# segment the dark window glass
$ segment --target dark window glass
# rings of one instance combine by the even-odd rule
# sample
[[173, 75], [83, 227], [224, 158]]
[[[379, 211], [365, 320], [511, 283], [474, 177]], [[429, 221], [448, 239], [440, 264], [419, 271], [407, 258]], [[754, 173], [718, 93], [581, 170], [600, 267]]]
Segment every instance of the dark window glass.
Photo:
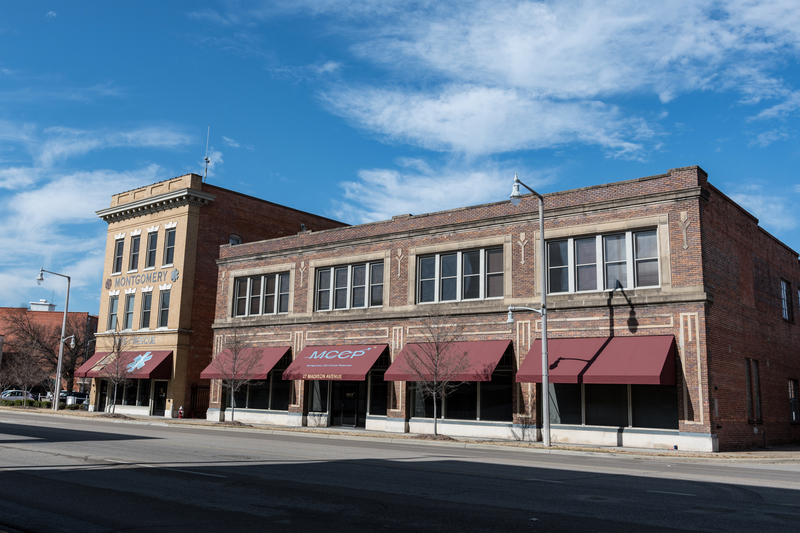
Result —
[[668, 429], [678, 429], [678, 403], [677, 386], [653, 385], [631, 385], [631, 396], [633, 423], [633, 427]]
[[326, 310], [330, 309], [331, 278], [332, 269], [319, 270], [318, 281], [318, 297], [317, 306], [318, 310]]
[[316, 412], [327, 413], [328, 409], [328, 397], [329, 381], [314, 380], [310, 381], [307, 381], [306, 384], [309, 388], [309, 411]]
[[273, 314], [277, 311], [275, 310], [276, 292], [276, 275], [269, 275], [265, 277], [265, 284], [266, 286], [265, 293], [264, 314]]
[[248, 278], [237, 278], [236, 283], [235, 294], [236, 292], [235, 313], [236, 316], [245, 316], [247, 313], [247, 294]]
[[568, 241], [560, 241], [547, 243], [548, 253], [549, 291], [553, 293], [568, 292], [569, 288], [568, 246]]
[[747, 406], [747, 415], [749, 421], [761, 421], [762, 417], [760, 398], [760, 386], [758, 361], [751, 359], [746, 359], [746, 384]]
[[137, 397], [137, 384], [138, 380], [133, 380], [126, 384], [124, 389], [122, 405], [126, 405], [135, 406]]
[[627, 266], [624, 235], [616, 235], [614, 236], [608, 236], [603, 238], [604, 244], [605, 259], [606, 289], [627, 288]]
[[572, 384], [550, 383], [550, 421], [554, 424], [582, 424], [581, 393], [581, 384]]
[[383, 263], [370, 264], [371, 273], [370, 276], [370, 306], [381, 306], [383, 303]]
[[158, 236], [157, 232], [149, 232], [148, 235], [148, 243], [146, 257], [146, 262], [145, 267], [150, 268], [154, 267], [156, 262], [156, 256]]
[[132, 236], [131, 243], [131, 254], [130, 259], [129, 270], [137, 270], [139, 261], [140, 241], [140, 236]]
[[249, 314], [254, 315], [258, 314], [260, 309], [261, 287], [261, 276], [250, 278], [250, 299]]
[[150, 385], [151, 383], [149, 379], [143, 379], [139, 381], [138, 393], [137, 406], [149, 406], [150, 396]]
[[435, 261], [436, 263], [435, 257], [431, 256], [432, 257], [424, 257], [420, 259], [420, 302], [431, 302], [435, 301], [435, 278], [436, 274]]
[[158, 323], [158, 327], [168, 327], [169, 306], [170, 298], [170, 291], [166, 290], [161, 292], [160, 301], [159, 318]]
[[348, 267], [340, 267], [335, 269], [334, 276], [335, 282], [334, 305], [334, 309], [343, 309], [347, 308], [347, 295], [348, 273]]
[[790, 419], [792, 423], [800, 423], [800, 404], [798, 396], [799, 396], [799, 385], [798, 380], [793, 379], [789, 379], [789, 389], [790, 411]]
[[486, 286], [486, 298], [503, 297], [503, 253], [502, 249], [486, 250], [486, 263], [487, 267]]
[[118, 296], [111, 296], [109, 302], [109, 309], [108, 330], [116, 330], [118, 318], [117, 316], [118, 310]]
[[388, 393], [389, 382], [384, 381], [383, 377], [385, 370], [377, 371], [373, 370], [371, 374], [370, 393], [370, 400], [369, 415], [384, 416], [387, 414]]
[[356, 265], [352, 267], [352, 307], [357, 308], [364, 307], [366, 304], [366, 265]]
[[249, 409], [269, 409], [269, 402], [270, 388], [268, 380], [263, 382], [256, 382], [250, 383], [249, 389], [248, 406]]
[[628, 400], [627, 385], [602, 385], [588, 384], [584, 385], [586, 417], [586, 425], [592, 425], [622, 427], [628, 426]]
[[476, 420], [478, 412], [478, 386], [477, 382], [464, 382], [459, 384], [457, 388], [450, 393], [446, 400], [446, 411], [445, 418], [449, 419], [466, 420]]
[[165, 238], [164, 265], [169, 265], [173, 264], [174, 257], [175, 239], [176, 230], [174, 228], [167, 230], [166, 229]]
[[512, 421], [513, 379], [510, 371], [495, 371], [490, 382], [481, 382], [480, 386], [481, 390], [481, 399], [480, 414], [481, 420], [490, 421]]
[[280, 274], [279, 278], [279, 312], [284, 313], [288, 312], [289, 299], [290, 285], [290, 277], [288, 273], [286, 274]]
[[120, 273], [122, 269], [123, 258], [124, 248], [124, 240], [120, 239], [115, 242], [115, 252], [113, 268], [113, 273]]
[[463, 299], [473, 299], [480, 298], [480, 251], [474, 251], [470, 252], [466, 252], [462, 254], [463, 272]]
[[441, 290], [440, 301], [448, 301], [457, 299], [457, 254], [450, 254], [440, 256], [440, 265], [441, 277], [440, 284]]
[[781, 293], [782, 315], [785, 320], [792, 320], [792, 316], [791, 291], [789, 282], [785, 280], [781, 279], [780, 281], [781, 287]]
[[[413, 417], [422, 418], [433, 418], [433, 398], [429, 396], [428, 397], [424, 397], [420, 386], [415, 386], [411, 393], [413, 403], [412, 408]], [[437, 398], [437, 417], [442, 419], [441, 398]]]
[[150, 319], [152, 300], [152, 292], [146, 292], [142, 294], [142, 316], [141, 321], [140, 328], [150, 328]]
[[244, 385], [237, 391], [233, 394], [233, 398], [235, 402], [235, 407], [243, 409], [247, 408], [247, 385]]
[[284, 369], [272, 371], [273, 380], [272, 383], [273, 388], [272, 393], [272, 399], [271, 410], [287, 410], [290, 403], [292, 381], [280, 379]]

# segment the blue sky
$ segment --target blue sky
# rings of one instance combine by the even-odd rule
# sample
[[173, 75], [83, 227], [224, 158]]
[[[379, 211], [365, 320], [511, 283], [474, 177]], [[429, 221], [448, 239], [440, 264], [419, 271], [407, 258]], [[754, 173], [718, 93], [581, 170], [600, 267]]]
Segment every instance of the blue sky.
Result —
[[353, 223], [506, 199], [514, 174], [543, 193], [662, 173], [673, 167], [701, 165], [714, 184], [757, 216], [763, 227], [799, 251], [800, 194], [798, 126], [800, 111], [800, 14], [795, 1], [671, 1], [663, 5], [633, 1], [395, 1], [293, 0], [265, 2], [5, 2], [0, 9], [0, 268], [0, 306], [14, 306], [52, 296], [63, 310], [65, 282], [51, 276], [41, 288], [34, 281], [39, 267], [73, 276], [70, 309], [98, 312], [106, 225], [94, 212], [108, 206], [111, 194], [193, 171], [201, 174], [207, 126], [211, 125], [210, 183]]

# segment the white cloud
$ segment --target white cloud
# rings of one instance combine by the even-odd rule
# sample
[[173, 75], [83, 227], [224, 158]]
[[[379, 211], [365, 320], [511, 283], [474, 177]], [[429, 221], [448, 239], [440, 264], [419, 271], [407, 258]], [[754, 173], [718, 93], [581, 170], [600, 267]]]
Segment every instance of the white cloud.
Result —
[[48, 11], [45, 16], [47, 18], [52, 19], [56, 17], [57, 15], [58, 14], [54, 11]]
[[[212, 145], [207, 156], [209, 160], [208, 165], [208, 170], [207, 177], [214, 177], [217, 166], [224, 164], [223, 153], [219, 151], [214, 149]], [[201, 160], [200, 165], [201, 169], [199, 173], [202, 175], [205, 169], [206, 162]]]
[[233, 139], [223, 136], [222, 138], [226, 145], [227, 145], [234, 148], [238, 148], [242, 145], [238, 142]]
[[775, 142], [789, 139], [793, 136], [783, 129], [775, 129], [757, 134], [755, 139], [750, 142], [749, 146], [754, 146], [765, 147]]
[[[336, 201], [331, 215], [341, 220], [358, 223], [389, 219], [395, 215], [408, 213], [420, 214], [482, 203], [508, 199], [515, 170], [521, 171], [524, 179], [528, 172], [523, 168], [519, 168], [510, 163], [499, 163], [487, 162], [478, 166], [470, 163], [454, 161], [434, 168], [421, 159], [402, 159], [398, 163], [398, 169], [379, 169], [361, 170], [358, 174], [359, 181], [346, 182], [339, 184], [344, 190], [344, 201]], [[522, 180], [533, 187], [540, 187], [554, 180], [557, 170], [537, 170], [536, 176]]]
[[787, 197], [753, 194], [742, 194], [738, 193], [729, 195], [732, 199], [750, 212], [758, 219], [761, 226], [774, 233], [791, 230], [798, 227], [797, 208]]

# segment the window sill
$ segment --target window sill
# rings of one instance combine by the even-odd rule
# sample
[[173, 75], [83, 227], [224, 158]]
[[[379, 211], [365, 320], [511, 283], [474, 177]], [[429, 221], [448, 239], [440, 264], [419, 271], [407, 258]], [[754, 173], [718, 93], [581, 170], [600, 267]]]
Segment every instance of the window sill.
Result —
[[114, 276], [119, 276], [123, 273], [119, 272], [113, 272], [109, 275], [113, 277]]
[[155, 269], [155, 267], [146, 267], [148, 268], [144, 268], [143, 271], [154, 271]]
[[170, 268], [174, 266], [174, 264], [172, 263], [168, 264], [165, 264], [160, 267], [161, 268]]
[[133, 269], [135, 270], [129, 270], [125, 273], [130, 274], [138, 272], [138, 269]]

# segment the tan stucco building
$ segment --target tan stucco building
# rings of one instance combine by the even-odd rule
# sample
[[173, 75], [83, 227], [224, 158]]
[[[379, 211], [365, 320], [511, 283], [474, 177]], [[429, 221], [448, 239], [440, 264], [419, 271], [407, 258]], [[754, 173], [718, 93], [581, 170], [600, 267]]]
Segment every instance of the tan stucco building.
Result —
[[[96, 354], [76, 374], [92, 379], [90, 410], [108, 410], [114, 398], [113, 386], [109, 386], [116, 374], [122, 374], [127, 382], [117, 390], [116, 413], [177, 417], [182, 406], [184, 416], [205, 416], [208, 400], [208, 380], [200, 379], [200, 372], [211, 360], [213, 337], [211, 327], [214, 317], [218, 270], [216, 265], [220, 245], [236, 244], [295, 234], [301, 231], [326, 229], [345, 225], [338, 222], [204, 183], [198, 174], [189, 174], [114, 195], [110, 207], [96, 212], [108, 225], [99, 314]], [[117, 359], [112, 344], [122, 342], [122, 356]]]

